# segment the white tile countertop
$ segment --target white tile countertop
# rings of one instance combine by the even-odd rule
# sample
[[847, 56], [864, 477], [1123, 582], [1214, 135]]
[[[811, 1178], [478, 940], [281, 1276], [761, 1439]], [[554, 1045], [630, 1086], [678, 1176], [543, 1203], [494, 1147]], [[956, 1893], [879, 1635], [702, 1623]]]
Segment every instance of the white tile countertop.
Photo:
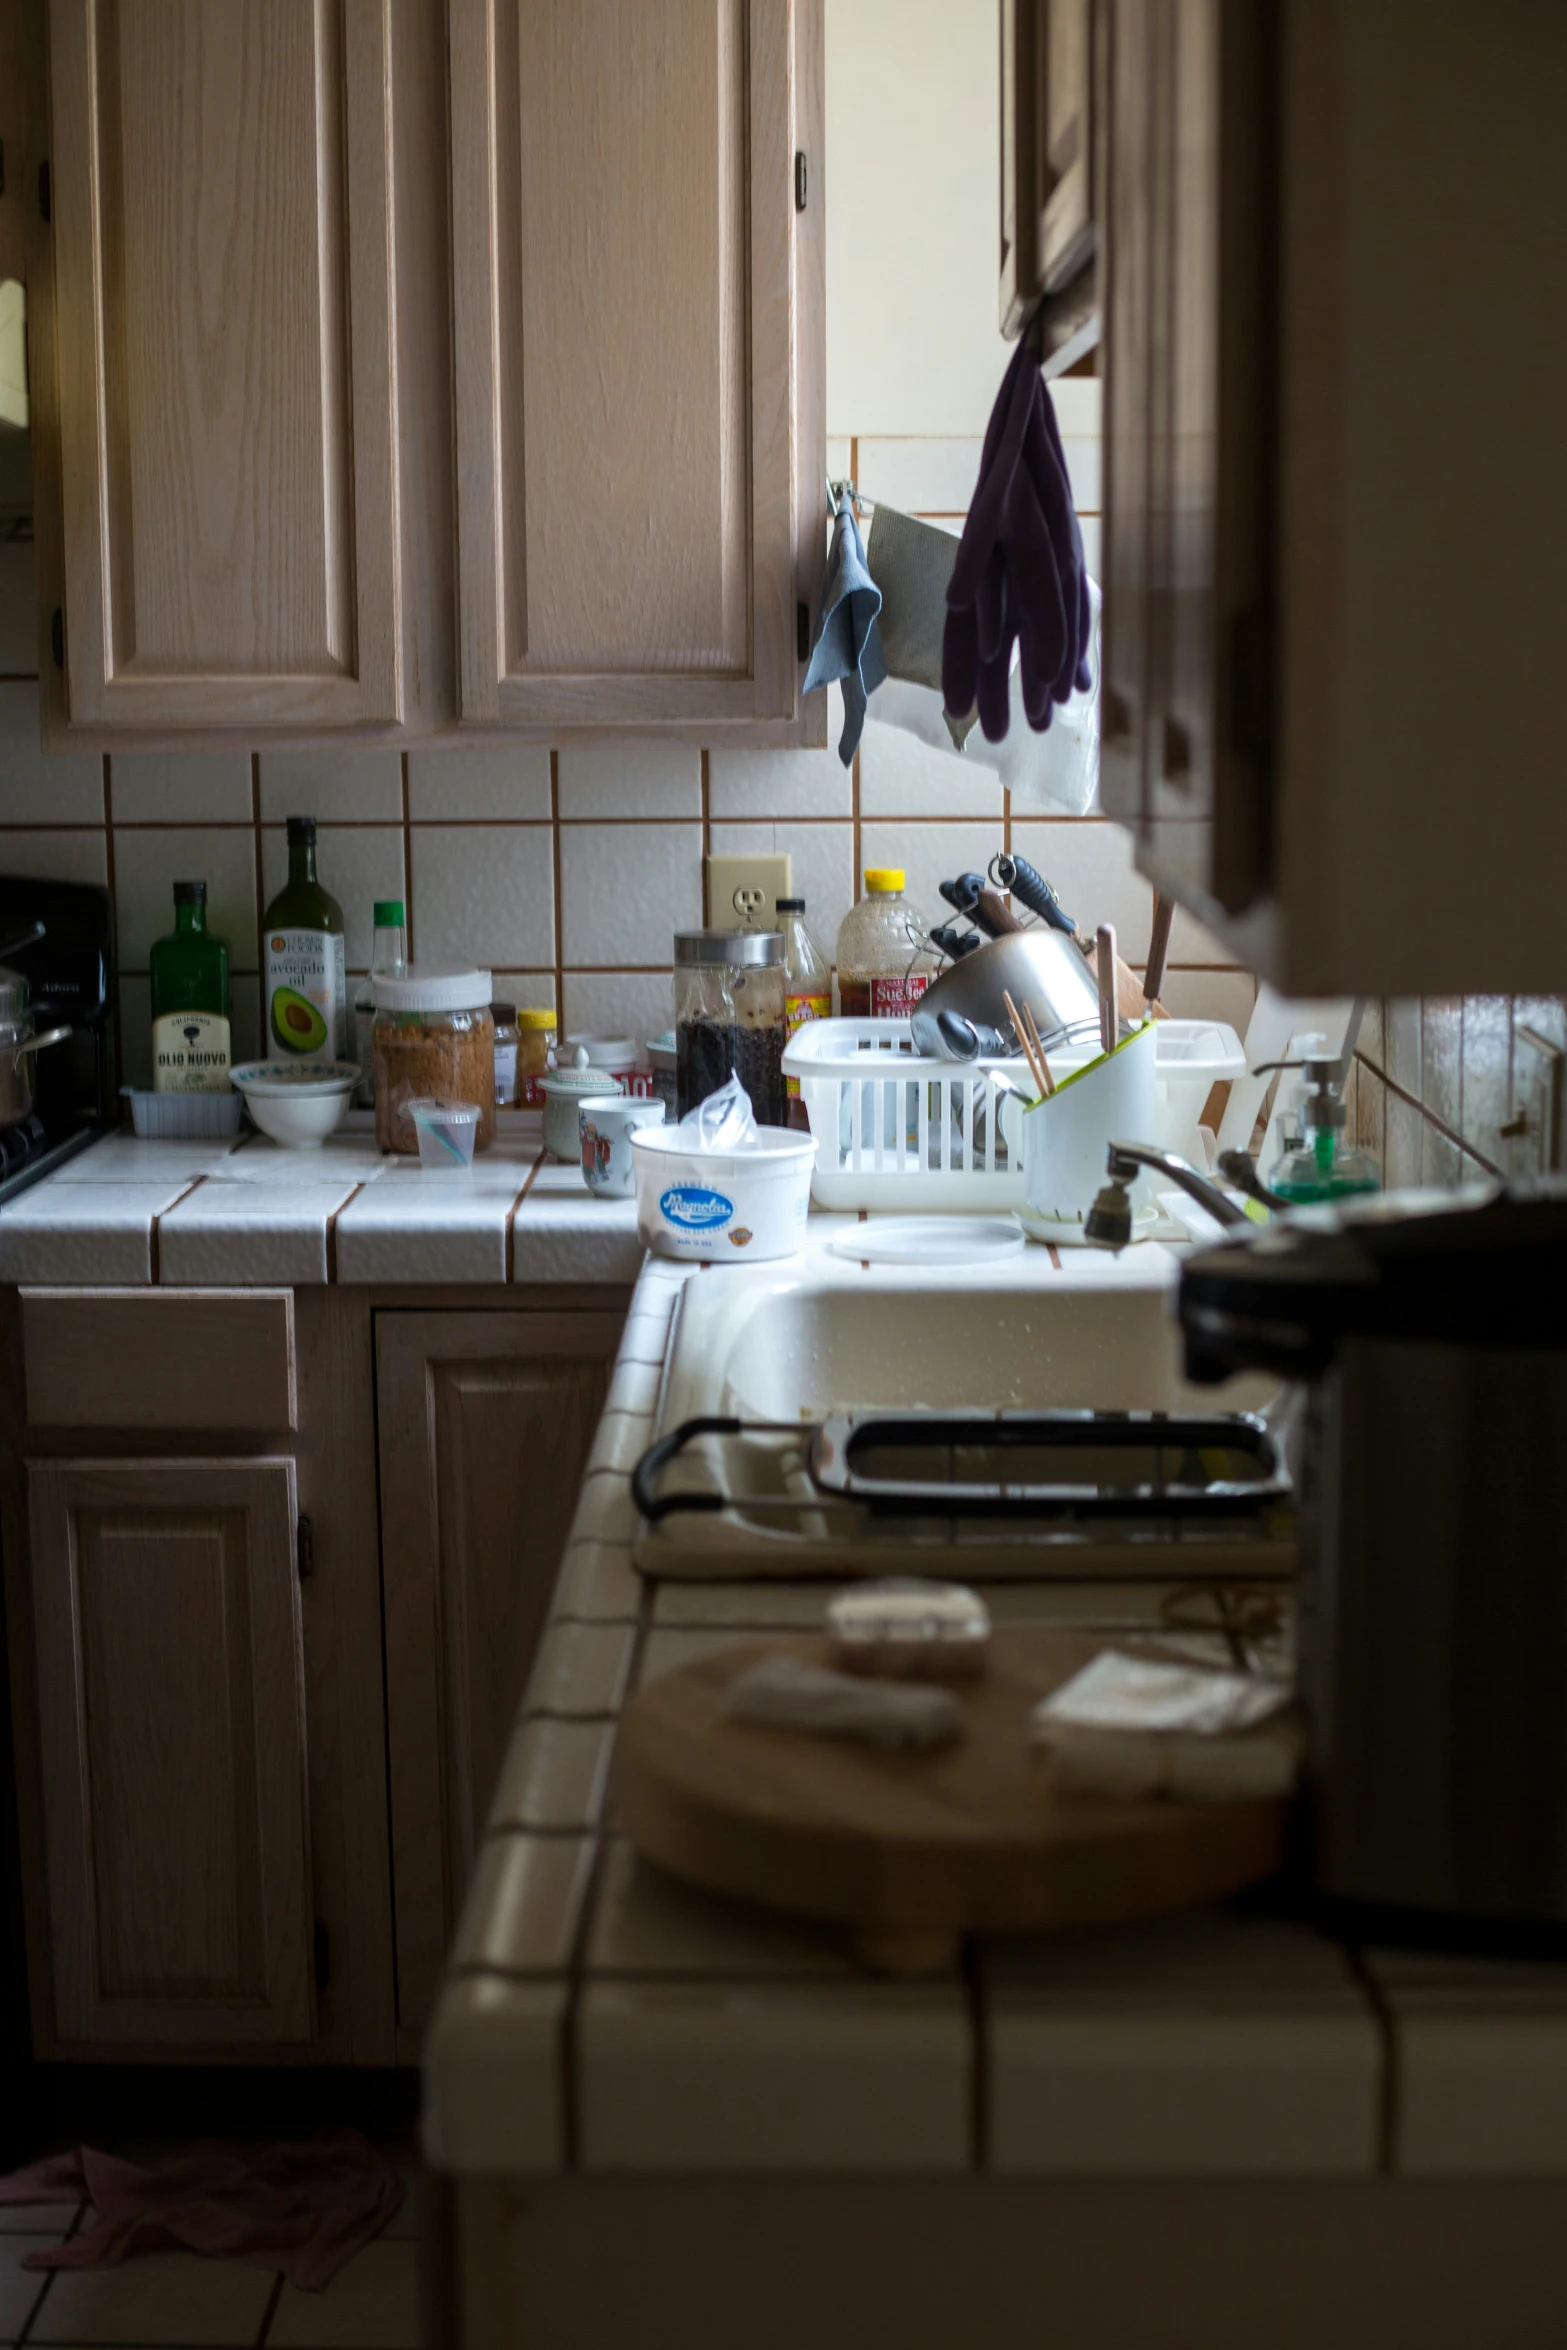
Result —
[[[1421, 1961], [1347, 1949], [1261, 1903], [1243, 1903], [1086, 1936], [978, 1942], [962, 1970], [912, 1983], [875, 1980], [853, 1958], [845, 1934], [686, 1887], [637, 1858], [614, 1821], [612, 1763], [617, 1718], [628, 1691], [717, 1643], [818, 1624], [831, 1586], [799, 1582], [652, 1582], [634, 1569], [628, 1468], [650, 1436], [684, 1270], [649, 1258], [637, 1285], [606, 1411], [425, 2053], [425, 2150], [437, 2169], [471, 2180], [802, 2176], [1301, 2182], [1313, 2192], [1382, 2176], [1567, 2177], [1567, 1969]], [[1169, 1583], [1012, 1582], [992, 1589], [997, 1619], [1090, 1628], [1157, 1627]], [[1031, 1251], [1028, 1271], [1047, 1289], [1046, 1251]]]
[[0, 1209], [0, 1282], [77, 1286], [269, 1286], [318, 1284], [632, 1283], [642, 1264], [633, 1201], [604, 1201], [588, 1194], [577, 1168], [544, 1160], [535, 1120], [520, 1120], [466, 1173], [424, 1175], [416, 1162], [379, 1153], [370, 1132], [341, 1131], [316, 1151], [287, 1151], [259, 1134], [207, 1145], [141, 1141], [123, 1132], [104, 1138]]

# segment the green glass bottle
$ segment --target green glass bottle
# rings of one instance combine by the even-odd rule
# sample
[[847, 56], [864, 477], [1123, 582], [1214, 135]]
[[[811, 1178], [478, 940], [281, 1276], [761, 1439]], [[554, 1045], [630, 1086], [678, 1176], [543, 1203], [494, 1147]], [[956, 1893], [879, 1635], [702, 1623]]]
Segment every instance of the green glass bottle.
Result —
[[280, 1053], [324, 1061], [343, 1061], [346, 1041], [346, 966], [343, 914], [339, 903], [321, 886], [316, 873], [316, 823], [314, 817], [290, 817], [287, 822], [289, 877], [265, 911], [262, 933], [263, 995], [267, 1046]]
[[227, 1092], [231, 1060], [229, 964], [229, 945], [206, 929], [207, 884], [202, 879], [174, 882], [175, 931], [153, 943], [149, 957], [154, 1083], [155, 1092]]

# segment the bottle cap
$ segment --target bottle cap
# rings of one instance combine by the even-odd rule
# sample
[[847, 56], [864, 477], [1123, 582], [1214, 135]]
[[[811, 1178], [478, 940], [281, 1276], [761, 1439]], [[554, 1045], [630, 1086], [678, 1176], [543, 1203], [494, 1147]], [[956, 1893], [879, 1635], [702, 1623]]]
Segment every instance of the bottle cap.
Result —
[[516, 1025], [517, 1009], [514, 1004], [495, 999], [490, 1006], [491, 1017], [497, 1027]]
[[518, 1028], [533, 1031], [555, 1030], [556, 1025], [556, 1013], [552, 1008], [520, 1008], [516, 1015]]
[[373, 1000], [378, 1010], [414, 1012], [488, 1011], [491, 1000], [491, 973], [486, 970], [432, 966], [410, 966], [399, 975], [372, 973]]
[[289, 816], [286, 821], [287, 842], [289, 846], [304, 845], [314, 845], [316, 838], [316, 819], [312, 816]]
[[804, 898], [791, 896], [775, 899], [775, 911], [781, 913], [794, 912], [804, 914], [806, 902]]
[[187, 904], [203, 905], [207, 902], [208, 888], [206, 880], [177, 880], [173, 886], [173, 898], [176, 906]]
[[373, 927], [405, 927], [405, 910], [404, 901], [396, 900], [374, 901], [373, 908]]
[[863, 877], [866, 888], [873, 893], [882, 894], [902, 892], [905, 884], [905, 870], [896, 868], [866, 868]]

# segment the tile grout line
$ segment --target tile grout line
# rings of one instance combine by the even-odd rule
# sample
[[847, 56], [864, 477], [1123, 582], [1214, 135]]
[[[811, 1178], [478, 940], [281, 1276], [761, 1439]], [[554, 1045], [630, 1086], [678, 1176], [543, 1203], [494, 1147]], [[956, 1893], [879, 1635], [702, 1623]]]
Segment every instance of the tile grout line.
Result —
[[347, 1210], [366, 1187], [365, 1181], [356, 1183], [346, 1199], [328, 1215], [325, 1236], [326, 1278], [328, 1286], [336, 1286], [338, 1280], [337, 1257], [337, 1227], [339, 1216]]
[[162, 1220], [201, 1187], [205, 1180], [204, 1175], [197, 1175], [168, 1206], [152, 1215], [149, 1232], [149, 1286], [156, 1287], [161, 1285], [161, 1246], [160, 1229]]
[[280, 2270], [275, 2275], [252, 2350], [261, 2350], [265, 2343], [285, 2286], [286, 2279]]
[[514, 1197], [508, 1210], [504, 1228], [504, 1265], [503, 1280], [509, 1284], [514, 1278], [513, 1236], [516, 1217], [537, 1176], [545, 1155], [541, 1141], [539, 1151], [520, 1189]]
[[563, 1048], [565, 1033], [563, 913], [560, 814], [559, 751], [552, 746], [549, 752], [549, 773], [554, 949], [554, 980], [557, 1052]]

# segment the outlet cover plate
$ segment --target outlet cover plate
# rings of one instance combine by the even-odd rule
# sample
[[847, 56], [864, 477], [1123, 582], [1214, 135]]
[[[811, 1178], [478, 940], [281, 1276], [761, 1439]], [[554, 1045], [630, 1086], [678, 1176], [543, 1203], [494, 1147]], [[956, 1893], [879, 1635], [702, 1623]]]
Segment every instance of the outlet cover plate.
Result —
[[709, 855], [706, 859], [708, 922], [711, 928], [726, 931], [775, 929], [775, 900], [792, 895], [792, 860], [789, 852], [746, 855]]

